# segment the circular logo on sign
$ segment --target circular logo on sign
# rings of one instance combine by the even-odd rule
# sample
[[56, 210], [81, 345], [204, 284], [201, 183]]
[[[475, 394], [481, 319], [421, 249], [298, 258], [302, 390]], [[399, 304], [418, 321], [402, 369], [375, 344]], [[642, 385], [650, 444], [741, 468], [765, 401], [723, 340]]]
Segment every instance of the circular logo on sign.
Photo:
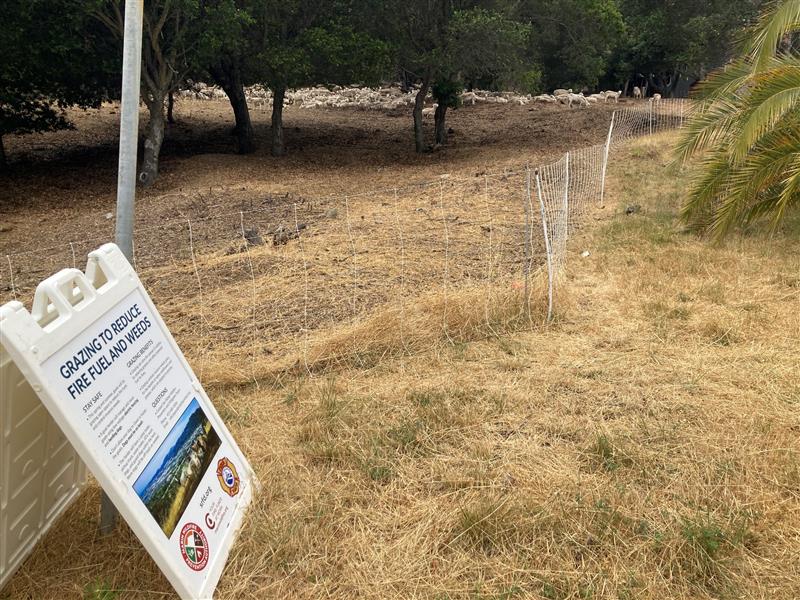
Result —
[[240, 480], [235, 465], [227, 458], [223, 458], [218, 461], [217, 471], [216, 471], [221, 487], [226, 493], [232, 497], [236, 495], [239, 491], [240, 485]]
[[225, 466], [222, 471], [222, 475], [224, 482], [226, 486], [231, 487], [235, 484], [235, 477], [232, 470], [229, 466]]
[[200, 571], [207, 565], [209, 552], [208, 543], [206, 536], [200, 527], [193, 523], [188, 523], [181, 529], [180, 542], [181, 554], [186, 564], [194, 571]]

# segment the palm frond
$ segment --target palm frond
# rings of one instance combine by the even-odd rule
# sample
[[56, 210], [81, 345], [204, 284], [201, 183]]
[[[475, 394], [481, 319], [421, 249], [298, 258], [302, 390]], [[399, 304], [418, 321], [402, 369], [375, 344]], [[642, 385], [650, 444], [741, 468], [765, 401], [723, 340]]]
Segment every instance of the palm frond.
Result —
[[714, 206], [721, 194], [731, 170], [731, 166], [726, 153], [720, 151], [704, 159], [700, 170], [691, 178], [689, 195], [687, 200], [681, 208], [681, 219], [694, 228], [702, 230], [706, 228], [710, 219], [713, 218]]
[[770, 195], [770, 191], [775, 188], [787, 166], [792, 161], [792, 157], [784, 157], [772, 158], [766, 154], [758, 155], [759, 160], [747, 164], [741, 168], [732, 168], [732, 172], [728, 179], [726, 187], [715, 205], [713, 215], [708, 224], [707, 231], [715, 242], [720, 242], [736, 225], [747, 225], [752, 217], [752, 206], [760, 199]]
[[766, 69], [771, 58], [775, 56], [778, 47], [786, 34], [796, 31], [800, 26], [800, 0], [787, 0], [781, 3], [771, 3], [760, 19], [755, 30], [755, 34], [747, 48], [747, 54], [751, 56], [756, 70]]
[[776, 230], [784, 219], [787, 209], [800, 201], [800, 146], [796, 146], [792, 156], [793, 159], [790, 166], [786, 171], [781, 191], [777, 199], [772, 215], [772, 230]]
[[784, 118], [798, 111], [800, 96], [800, 64], [794, 63], [778, 69], [772, 69], [757, 76], [754, 87], [744, 103], [740, 119], [742, 123], [733, 151], [733, 159], [739, 161], [757, 143], [760, 137], [773, 128], [777, 127]]
[[770, 188], [753, 200], [743, 216], [743, 223], [754, 223], [769, 215], [773, 212], [775, 204], [779, 194], [778, 188]]
[[710, 101], [725, 96], [729, 96], [746, 86], [753, 73], [753, 67], [750, 60], [745, 59], [739, 59], [714, 71], [703, 81], [696, 86], [693, 92], [693, 98], [699, 102]]
[[791, 162], [791, 156], [777, 149], [772, 151], [755, 152], [748, 154], [747, 159], [736, 168], [729, 179], [729, 194], [737, 194], [741, 203], [745, 205], [771, 187], [778, 185], [783, 178], [785, 170]]
[[737, 225], [747, 225], [769, 216], [773, 229], [777, 228], [790, 208], [800, 205], [800, 56], [778, 50], [787, 34], [800, 30], [800, 0], [773, 2], [753, 30], [752, 38], [741, 57], [713, 75], [699, 87], [697, 108], [688, 121], [675, 151], [676, 161], [683, 163], [696, 156], [701, 158], [691, 181], [689, 195], [680, 213], [684, 222], [711, 235], [717, 242]]
[[684, 127], [682, 135], [675, 150], [675, 162], [682, 164], [687, 162], [691, 157], [704, 150], [721, 143], [731, 134], [741, 111], [741, 104], [724, 98], [697, 107]]
[[[720, 189], [706, 230], [715, 241], [720, 241], [735, 225], [748, 225], [756, 218], [760, 218], [764, 210], [774, 211], [783, 188], [787, 172], [797, 161], [797, 156], [800, 151], [800, 120], [796, 115], [793, 121], [787, 122], [786, 127], [772, 130], [764, 136], [757, 147], [740, 164], [730, 163], [731, 167], [724, 185]], [[724, 155], [725, 150], [720, 150], [720, 155]], [[800, 186], [800, 175], [796, 183]], [[782, 220], [782, 214], [775, 222]]]

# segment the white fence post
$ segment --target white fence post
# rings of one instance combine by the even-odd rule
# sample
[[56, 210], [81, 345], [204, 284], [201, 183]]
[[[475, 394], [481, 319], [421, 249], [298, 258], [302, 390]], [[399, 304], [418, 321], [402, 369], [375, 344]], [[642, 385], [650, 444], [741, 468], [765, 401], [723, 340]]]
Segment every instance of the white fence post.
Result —
[[604, 197], [606, 174], [611, 142], [617, 111], [613, 111], [605, 147], [602, 166], [601, 189], [600, 194], [600, 207], [604, 206]]
[[530, 166], [526, 164], [526, 170], [524, 208], [525, 217], [524, 246], [524, 263], [523, 267], [524, 283], [524, 289], [526, 308], [529, 320], [531, 319], [530, 294], [530, 271], [532, 259], [532, 238], [531, 215], [531, 177]]
[[[563, 246], [561, 250], [562, 253], [559, 259], [560, 263], [565, 260], [565, 256], [569, 226], [569, 196], [570, 174], [570, 153], [566, 152], [565, 173], [565, 181], [563, 203], [562, 209], [564, 221], [563, 225], [562, 238], [560, 242]], [[559, 269], [561, 265], [559, 263]]]
[[552, 319], [553, 299], [553, 275], [552, 252], [548, 227], [546, 211], [541, 189], [541, 183], [539, 170], [537, 168], [536, 175], [536, 180], [537, 194], [540, 206], [541, 215], [545, 245], [548, 277], [548, 306], [547, 319], [548, 323]]

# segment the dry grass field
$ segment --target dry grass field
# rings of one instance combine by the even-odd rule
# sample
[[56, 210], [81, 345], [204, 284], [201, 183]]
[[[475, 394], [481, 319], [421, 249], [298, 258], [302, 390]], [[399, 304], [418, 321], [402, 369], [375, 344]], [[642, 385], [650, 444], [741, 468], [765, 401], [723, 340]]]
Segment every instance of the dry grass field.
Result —
[[[800, 223], [794, 221], [773, 239], [751, 230], [716, 248], [681, 231], [676, 219], [686, 175], [667, 169], [670, 135], [635, 141], [611, 160], [607, 208], [594, 214], [586, 228], [573, 239], [553, 325], [531, 328], [514, 288], [467, 287], [446, 299], [434, 293], [407, 301], [403, 313], [387, 297], [362, 320], [314, 332], [307, 340], [311, 370], [293, 368], [302, 358], [254, 363], [253, 378], [210, 377], [209, 393], [261, 479], [262, 487], [221, 581], [217, 597], [222, 600], [275, 598], [598, 599], [792, 599], [800, 597], [800, 366], [796, 351], [800, 328]], [[127, 527], [105, 540], [95, 534], [99, 489], [91, 487], [38, 547], [0, 596], [4, 600], [82, 598], [101, 600], [173, 597], [167, 582]], [[195, 347], [188, 352], [207, 374], [222, 357]], [[541, 297], [537, 288], [535, 323], [541, 323]], [[639, 203], [642, 211], [626, 216], [625, 207]]]
[[[308, 343], [308, 333], [372, 314], [378, 308], [397, 308], [398, 318], [408, 318], [411, 301], [421, 294], [441, 293], [445, 304], [456, 301], [451, 292], [488, 284], [500, 294], [519, 283], [525, 251], [525, 162], [534, 166], [560, 158], [566, 150], [603, 142], [609, 128], [611, 104], [578, 111], [564, 107], [470, 106], [454, 111], [452, 144], [424, 156], [413, 153], [406, 111], [291, 109], [287, 115], [293, 132], [289, 156], [278, 160], [265, 154], [268, 113], [254, 113], [261, 150], [247, 158], [230, 154], [232, 141], [222, 125], [228, 117], [225, 102], [185, 102], [178, 110], [179, 124], [170, 130], [160, 179], [138, 197], [135, 266], [205, 383], [253, 380], [254, 362], [278, 363]], [[44, 136], [15, 138], [9, 143], [16, 170], [7, 187], [0, 186], [0, 300], [30, 299], [39, 280], [66, 266], [82, 267], [85, 254], [110, 239], [113, 231], [113, 143], [114, 105], [91, 114], [75, 113], [77, 130]], [[535, 266], [542, 266], [544, 249], [537, 202], [532, 249]], [[587, 175], [590, 160], [599, 168], [599, 152], [575, 155], [572, 172]], [[572, 192], [589, 187], [588, 177], [574, 177]], [[490, 301], [481, 298], [485, 322]], [[260, 243], [244, 242], [250, 232]], [[349, 352], [375, 352], [349, 346]], [[199, 153], [185, 156], [181, 148]]]

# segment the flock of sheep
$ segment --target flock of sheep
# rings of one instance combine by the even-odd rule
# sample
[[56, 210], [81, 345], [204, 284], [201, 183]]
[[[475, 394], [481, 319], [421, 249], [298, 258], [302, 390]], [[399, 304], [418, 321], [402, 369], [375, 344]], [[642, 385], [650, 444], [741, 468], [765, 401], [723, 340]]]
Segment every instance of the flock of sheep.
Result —
[[[587, 107], [593, 103], [613, 101], [618, 102], [623, 91], [607, 91], [591, 94], [586, 96], [582, 93], [574, 93], [572, 89], [557, 89], [551, 94], [544, 94], [533, 97], [534, 101], [538, 102], [556, 104], [565, 104], [571, 108], [574, 105]], [[638, 87], [633, 87], [633, 99], [638, 99], [642, 98], [642, 90]], [[657, 102], [661, 100], [661, 94], [656, 93], [650, 99], [651, 102]]]
[[575, 104], [582, 106], [587, 107], [591, 104], [601, 102], [608, 102], [610, 99], [617, 103], [622, 93], [621, 91], [609, 91], [601, 92], [585, 96], [581, 93], [574, 93], [572, 89], [557, 89], [551, 94], [544, 94], [533, 97], [533, 100], [537, 102], [555, 104], [567, 104], [570, 108]]
[[[286, 104], [307, 108], [348, 108], [389, 110], [414, 106], [416, 90], [404, 91], [398, 86], [388, 86], [377, 88], [335, 86], [331, 88], [318, 86], [287, 91], [285, 99]], [[557, 89], [551, 94], [523, 95], [512, 92], [494, 92], [478, 89], [461, 93], [460, 98], [463, 105], [488, 104], [511, 104], [524, 106], [530, 103], [561, 104], [571, 108], [576, 105], [586, 107], [597, 102], [619, 101], [622, 91], [608, 91], [587, 95], [576, 93], [571, 89]], [[226, 93], [220, 88], [199, 82], [190, 82], [188, 87], [178, 92], [180, 98], [203, 100], [227, 99]], [[272, 91], [260, 85], [245, 87], [245, 94], [249, 105], [254, 108], [268, 109], [272, 101]], [[436, 111], [437, 103], [423, 108], [423, 116], [430, 116]], [[633, 98], [641, 98], [643, 92], [636, 86], [633, 90]], [[650, 100], [657, 101], [662, 97], [656, 93]]]

